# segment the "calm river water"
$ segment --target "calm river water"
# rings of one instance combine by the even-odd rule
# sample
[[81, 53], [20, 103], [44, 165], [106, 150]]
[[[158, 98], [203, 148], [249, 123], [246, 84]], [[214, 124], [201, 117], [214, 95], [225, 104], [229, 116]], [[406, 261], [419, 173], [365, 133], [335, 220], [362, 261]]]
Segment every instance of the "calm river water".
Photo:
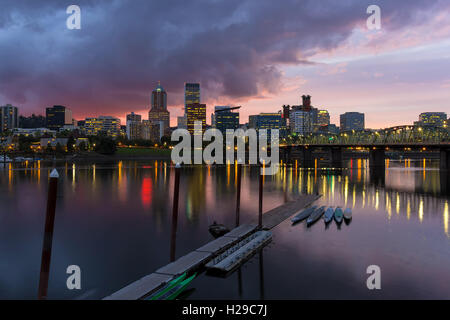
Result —
[[[264, 212], [301, 193], [318, 193], [323, 195], [317, 203], [321, 205], [349, 207], [353, 209], [353, 222], [338, 228], [334, 221], [327, 229], [320, 220], [309, 229], [303, 224], [292, 226], [287, 220], [274, 229], [272, 243], [226, 279], [201, 275], [191, 283], [189, 299], [279, 299], [414, 298], [433, 298], [450, 299], [449, 176], [439, 172], [438, 163], [430, 160], [388, 161], [384, 179], [370, 175], [366, 160], [354, 159], [347, 165], [351, 168], [338, 171], [320, 170], [285, 167], [275, 176], [266, 176], [264, 182]], [[58, 163], [57, 168], [60, 174], [48, 298], [57, 299], [99, 299], [152, 272], [169, 262], [172, 200], [174, 172], [169, 163], [157, 161], [125, 161], [116, 163], [80, 164]], [[48, 181], [51, 163], [31, 163], [20, 165], [0, 165], [0, 299], [33, 299], [37, 298]], [[207, 227], [215, 220], [232, 228], [235, 222], [236, 166], [183, 168], [181, 176], [180, 210], [176, 248], [176, 257], [184, 255], [213, 239]], [[257, 218], [258, 202], [258, 176], [256, 168], [244, 167], [242, 180], [241, 224]], [[68, 290], [66, 286], [66, 268], [70, 265], [80, 265], [82, 275], [81, 290]], [[381, 290], [368, 290], [366, 268], [377, 264], [381, 269]]]

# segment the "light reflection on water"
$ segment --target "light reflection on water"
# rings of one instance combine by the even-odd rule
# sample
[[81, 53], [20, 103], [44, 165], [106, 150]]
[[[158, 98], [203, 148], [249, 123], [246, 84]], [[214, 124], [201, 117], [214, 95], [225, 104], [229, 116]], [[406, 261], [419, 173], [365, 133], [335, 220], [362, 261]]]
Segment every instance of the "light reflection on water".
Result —
[[[450, 289], [437, 280], [449, 278], [447, 271], [450, 266], [448, 194], [449, 190], [448, 176], [438, 170], [438, 164], [431, 160], [387, 161], [385, 177], [371, 173], [366, 159], [351, 159], [346, 170], [322, 170], [315, 167], [309, 170], [283, 166], [277, 175], [264, 177], [264, 212], [300, 194], [322, 194], [319, 205], [351, 207], [355, 213], [352, 223], [339, 229], [334, 225], [325, 230], [321, 221], [310, 229], [299, 226], [293, 227], [286, 221], [274, 230], [274, 243], [264, 253], [265, 298], [371, 298], [365, 287], [364, 263], [380, 263], [389, 271], [381, 297], [429, 297], [431, 291], [437, 298], [450, 298]], [[169, 163], [160, 161], [141, 162], [120, 161], [108, 164], [58, 164], [61, 180], [59, 187], [49, 295], [54, 298], [74, 298], [83, 293], [65, 290], [65, 268], [70, 264], [79, 264], [83, 271], [84, 290], [94, 292], [90, 298], [100, 298], [168, 263], [174, 168]], [[34, 162], [19, 166], [10, 164], [0, 167], [0, 298], [36, 298], [48, 177], [51, 169], [48, 163]], [[214, 221], [233, 227], [234, 219], [237, 166], [230, 165], [221, 167], [209, 166], [184, 168], [181, 177], [179, 230], [177, 237], [177, 258], [212, 239], [206, 228]], [[259, 280], [252, 276], [259, 269], [251, 261], [243, 268], [241, 275], [245, 280], [240, 290], [235, 290], [237, 274], [225, 280], [202, 276], [196, 280], [196, 290], [190, 298], [260, 298]], [[242, 172], [241, 223], [255, 220], [258, 203], [258, 174], [255, 168], [245, 167]], [[401, 278], [400, 269], [412, 276], [411, 283], [396, 282], [394, 275]], [[328, 273], [326, 283], [315, 277], [317, 269]], [[292, 276], [301, 269], [305, 278]], [[439, 264], [430, 263], [430, 259], [439, 259]], [[310, 284], [308, 277], [318, 281]], [[396, 285], [389, 291], [389, 283]]]

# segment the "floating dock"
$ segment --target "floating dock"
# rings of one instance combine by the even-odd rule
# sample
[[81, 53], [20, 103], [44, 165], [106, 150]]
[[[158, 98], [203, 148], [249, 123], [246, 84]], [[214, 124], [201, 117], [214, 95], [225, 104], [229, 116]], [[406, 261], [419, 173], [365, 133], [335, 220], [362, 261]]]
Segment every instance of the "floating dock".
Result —
[[132, 283], [120, 290], [103, 299], [106, 300], [139, 300], [151, 294], [164, 286], [169, 282], [178, 276], [184, 273], [190, 273], [204, 265], [216, 256], [251, 234], [257, 229], [257, 225], [251, 224], [243, 224], [223, 236], [212, 241], [194, 251], [159, 269], [153, 273], [142, 278]]
[[[232, 230], [223, 236], [208, 243], [186, 255], [146, 276], [130, 284], [109, 296], [105, 297], [104, 300], [137, 300], [145, 298], [164, 286], [169, 282], [184, 273], [191, 273], [205, 266], [215, 258], [240, 242], [245, 238], [247, 242], [237, 249], [234, 258], [226, 258], [229, 254], [222, 256], [222, 264], [216, 269], [231, 270], [245, 258], [264, 245], [271, 239], [271, 233], [266, 231], [257, 231], [257, 223], [244, 224]], [[291, 216], [310, 205], [320, 197], [316, 195], [305, 195], [300, 198], [286, 203], [263, 214], [262, 227], [263, 230], [270, 230]], [[255, 234], [252, 238], [248, 238], [251, 234]], [[217, 259], [216, 264], [220, 263]]]
[[234, 269], [244, 261], [248, 259], [251, 256], [258, 250], [264, 246], [271, 241], [272, 237], [272, 233], [269, 231], [257, 231], [239, 242], [238, 243], [221, 254], [205, 265], [209, 271], [217, 271], [223, 273], [228, 273]]

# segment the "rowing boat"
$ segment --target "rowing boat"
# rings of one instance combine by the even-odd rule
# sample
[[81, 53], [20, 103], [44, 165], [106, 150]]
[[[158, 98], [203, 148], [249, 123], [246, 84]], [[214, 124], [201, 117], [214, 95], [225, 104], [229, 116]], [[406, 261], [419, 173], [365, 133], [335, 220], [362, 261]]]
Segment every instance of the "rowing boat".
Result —
[[325, 210], [325, 208], [327, 207], [323, 206], [317, 209], [308, 217], [307, 221], [307, 225], [309, 226], [313, 224], [324, 214]]
[[337, 207], [335, 211], [334, 216], [335, 221], [339, 224], [342, 223], [343, 217], [343, 211], [341, 207]]
[[317, 206], [314, 206], [304, 210], [300, 213], [291, 219], [291, 222], [294, 224], [299, 222], [309, 217], [317, 208]]
[[347, 221], [351, 220], [352, 218], [352, 212], [351, 208], [346, 208], [343, 215], [344, 215], [344, 219]]
[[325, 211], [324, 216], [324, 222], [327, 223], [328, 223], [333, 219], [334, 215], [334, 211], [335, 211], [333, 207], [330, 207]]

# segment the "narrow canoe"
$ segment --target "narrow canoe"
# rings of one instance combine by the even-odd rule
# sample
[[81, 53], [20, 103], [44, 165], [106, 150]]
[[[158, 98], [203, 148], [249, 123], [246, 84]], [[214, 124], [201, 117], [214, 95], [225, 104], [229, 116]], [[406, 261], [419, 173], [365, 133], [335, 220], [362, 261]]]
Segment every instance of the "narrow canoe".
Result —
[[314, 206], [304, 210], [300, 213], [291, 219], [292, 224], [293, 223], [297, 223], [309, 217], [317, 208], [317, 206]]
[[324, 216], [324, 222], [327, 223], [328, 223], [333, 219], [334, 215], [334, 211], [335, 211], [333, 207], [330, 207], [325, 211]]
[[334, 216], [335, 221], [339, 224], [342, 223], [343, 217], [343, 211], [341, 207], [337, 207], [335, 211]]
[[346, 208], [343, 215], [344, 215], [344, 219], [347, 220], [347, 221], [352, 219], [352, 212], [351, 208]]
[[307, 222], [308, 226], [312, 225], [313, 224], [319, 219], [321, 218], [325, 211], [326, 206], [323, 206], [317, 209], [308, 217]]

